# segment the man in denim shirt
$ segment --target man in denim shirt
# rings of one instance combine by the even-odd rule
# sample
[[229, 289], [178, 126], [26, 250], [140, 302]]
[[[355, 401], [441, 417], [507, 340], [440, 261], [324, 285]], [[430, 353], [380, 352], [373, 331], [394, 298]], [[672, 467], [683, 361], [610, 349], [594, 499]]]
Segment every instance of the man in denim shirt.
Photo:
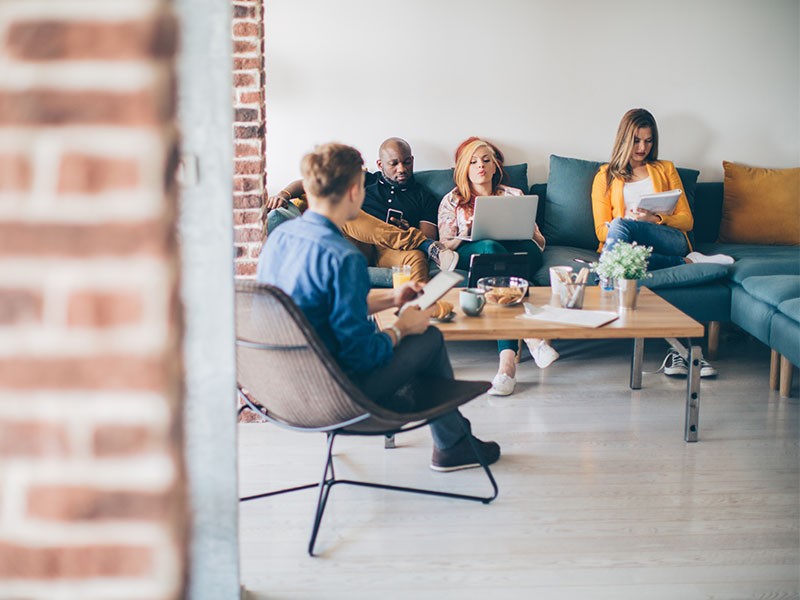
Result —
[[[453, 373], [441, 333], [429, 324], [430, 312], [414, 307], [404, 310], [394, 326], [378, 332], [368, 315], [393, 306], [400, 306], [415, 296], [421, 288], [420, 283], [410, 282], [395, 290], [385, 290], [368, 297], [369, 283], [366, 259], [341, 233], [342, 225], [358, 216], [364, 199], [363, 159], [356, 149], [339, 144], [325, 144], [304, 157], [301, 164], [303, 184], [308, 196], [309, 208], [304, 215], [284, 224], [270, 235], [260, 255], [257, 276], [258, 281], [274, 285], [285, 291], [303, 312], [342, 368], [365, 394], [377, 403], [389, 406], [389, 400], [397, 390], [416, 374], [427, 374], [453, 379]], [[440, 471], [450, 471], [479, 466], [465, 433], [470, 430], [469, 423], [457, 410], [430, 423], [434, 446], [431, 468]], [[500, 449], [496, 443], [476, 441], [486, 461], [491, 464], [499, 459]]]

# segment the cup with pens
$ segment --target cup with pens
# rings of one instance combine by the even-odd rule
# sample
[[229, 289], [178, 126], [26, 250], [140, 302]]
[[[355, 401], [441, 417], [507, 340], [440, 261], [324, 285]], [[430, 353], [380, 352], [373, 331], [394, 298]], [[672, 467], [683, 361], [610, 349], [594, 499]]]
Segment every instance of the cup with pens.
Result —
[[563, 271], [556, 273], [560, 280], [559, 293], [560, 302], [562, 307], [570, 309], [583, 309], [585, 290], [590, 270], [587, 268], [582, 268], [577, 274], [569, 272]]

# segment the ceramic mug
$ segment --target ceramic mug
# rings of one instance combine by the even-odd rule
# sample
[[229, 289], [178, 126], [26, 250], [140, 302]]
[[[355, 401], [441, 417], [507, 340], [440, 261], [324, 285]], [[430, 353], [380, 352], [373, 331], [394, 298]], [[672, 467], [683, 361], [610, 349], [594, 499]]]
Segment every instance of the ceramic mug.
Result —
[[462, 311], [468, 316], [479, 316], [483, 309], [486, 303], [485, 294], [483, 290], [476, 288], [467, 288], [460, 291], [459, 296], [459, 303]]
[[573, 270], [573, 268], [569, 266], [554, 266], [549, 269], [550, 282], [551, 290], [551, 294], [555, 296], [560, 296], [563, 286], [563, 284], [557, 273], [565, 274], [565, 279], [571, 277]]

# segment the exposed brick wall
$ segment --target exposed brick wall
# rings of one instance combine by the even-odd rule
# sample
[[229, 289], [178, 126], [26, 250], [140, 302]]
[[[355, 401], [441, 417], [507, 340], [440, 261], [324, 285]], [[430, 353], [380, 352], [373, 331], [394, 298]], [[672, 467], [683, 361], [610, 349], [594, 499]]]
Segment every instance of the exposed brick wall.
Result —
[[3, 0], [0, 4], [0, 394], [0, 598], [92, 600], [111, 598], [162, 599], [183, 597], [187, 558], [187, 508], [182, 450], [181, 321], [178, 297], [178, 260], [175, 236], [176, 196], [171, 177], [177, 145], [174, 111], [176, 27], [171, 0]]
[[264, 104], [263, 32], [262, 19], [264, 5], [263, 0], [233, 0], [233, 26], [234, 136], [234, 216], [236, 260], [236, 274], [243, 278], [254, 276], [261, 245], [260, 210], [263, 203], [265, 184], [265, 127]]

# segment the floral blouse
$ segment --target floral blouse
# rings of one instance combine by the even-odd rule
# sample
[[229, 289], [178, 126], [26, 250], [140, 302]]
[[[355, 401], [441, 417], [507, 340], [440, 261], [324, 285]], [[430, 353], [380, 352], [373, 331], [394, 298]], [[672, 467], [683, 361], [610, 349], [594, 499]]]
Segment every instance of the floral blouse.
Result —
[[[440, 204], [438, 214], [438, 225], [439, 239], [446, 243], [451, 242], [448, 246], [453, 247], [451, 240], [455, 238], [469, 236], [471, 232], [473, 212], [457, 206], [456, 188], [444, 196]], [[522, 190], [500, 184], [494, 195], [501, 196], [519, 196], [524, 195]], [[535, 223], [531, 238], [542, 251], [545, 246], [545, 240]]]

